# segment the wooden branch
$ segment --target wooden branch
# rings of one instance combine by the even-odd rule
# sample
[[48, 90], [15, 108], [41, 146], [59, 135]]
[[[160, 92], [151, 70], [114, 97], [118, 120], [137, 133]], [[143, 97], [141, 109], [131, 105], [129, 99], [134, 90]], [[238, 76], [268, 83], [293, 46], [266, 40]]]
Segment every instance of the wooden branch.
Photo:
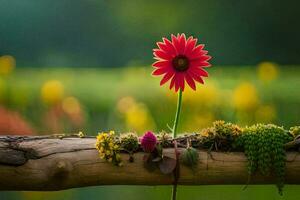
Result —
[[[70, 188], [99, 185], [168, 185], [173, 183], [173, 176], [161, 174], [159, 170], [151, 172], [147, 171], [143, 166], [143, 157], [144, 153], [141, 152], [134, 154], [135, 161], [132, 163], [128, 162], [129, 155], [124, 153], [121, 158], [124, 160], [124, 166], [120, 167], [115, 166], [99, 158], [98, 153], [94, 147], [95, 143], [95, 138], [77, 138], [73, 137], [60, 139], [47, 136], [17, 137], [0, 137], [0, 190], [39, 190], [43, 191], [52, 190], [60, 190]], [[239, 152], [232, 153], [216, 152], [209, 154], [205, 151], [199, 151], [200, 157], [198, 167], [194, 171], [184, 166], [180, 166], [181, 169], [178, 184], [186, 185], [219, 184], [245, 184], [248, 178], [247, 169], [247, 160], [243, 153]], [[300, 184], [300, 156], [295, 152], [289, 152], [287, 156], [286, 184]], [[251, 180], [251, 184], [264, 184], [275, 183], [274, 177], [263, 177], [259, 175], [255, 175]], [[164, 153], [174, 157], [174, 149], [165, 149]]]
[[300, 146], [300, 136], [296, 137], [293, 141], [291, 141], [285, 144], [285, 148], [287, 149], [294, 148], [299, 148]]

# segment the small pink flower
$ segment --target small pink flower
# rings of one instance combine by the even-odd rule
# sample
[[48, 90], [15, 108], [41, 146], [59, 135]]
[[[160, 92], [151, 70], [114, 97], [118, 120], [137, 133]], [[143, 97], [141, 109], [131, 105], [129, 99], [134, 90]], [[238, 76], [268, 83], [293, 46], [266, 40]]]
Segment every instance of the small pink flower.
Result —
[[144, 135], [140, 140], [141, 141], [141, 145], [144, 151], [148, 153], [151, 153], [155, 148], [157, 143], [157, 139], [155, 135], [150, 131], [147, 131]]

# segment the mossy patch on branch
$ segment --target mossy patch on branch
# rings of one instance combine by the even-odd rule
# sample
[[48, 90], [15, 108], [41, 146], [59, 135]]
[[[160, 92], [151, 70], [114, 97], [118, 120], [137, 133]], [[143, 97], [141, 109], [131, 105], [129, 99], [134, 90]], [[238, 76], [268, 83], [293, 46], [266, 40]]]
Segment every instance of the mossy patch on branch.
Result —
[[266, 125], [262, 124], [258, 124], [248, 127], [246, 127], [241, 135], [237, 140], [237, 145], [242, 147], [248, 159], [248, 172], [250, 176], [259, 171], [263, 175], [268, 176], [272, 174], [276, 176], [277, 182], [277, 186], [280, 194], [282, 194], [282, 189], [284, 185], [285, 167], [286, 156], [285, 153], [284, 144], [292, 140], [292, 136], [286, 131], [281, 127], [271, 124]]
[[[249, 182], [252, 175], [256, 173], [260, 173], [264, 176], [272, 176], [276, 177], [278, 190], [281, 195], [284, 184], [285, 173], [286, 153], [285, 144], [295, 142], [294, 148], [299, 145], [300, 126], [291, 127], [289, 131], [273, 124], [258, 124], [242, 128], [235, 124], [229, 123], [222, 121], [215, 121], [213, 126], [202, 130], [200, 133], [181, 135], [176, 138], [172, 138], [166, 131], [156, 135], [151, 132], [153, 139], [155, 138], [150, 150], [150, 144], [141, 145], [141, 140], [136, 135], [132, 133], [115, 136], [113, 132], [98, 134], [96, 147], [99, 152], [100, 157], [116, 165], [123, 165], [119, 153], [124, 152], [129, 153], [130, 157], [129, 161], [133, 163], [133, 154], [138, 151], [145, 151], [148, 156], [144, 159], [146, 164], [147, 168], [159, 165], [162, 173], [171, 173], [174, 168], [174, 164], [176, 160], [163, 155], [163, 148], [174, 148], [174, 144], [181, 148], [186, 148], [181, 157], [180, 162], [195, 170], [198, 163], [198, 154], [197, 149], [203, 149], [209, 151], [236, 151], [244, 152], [248, 160], [248, 164]], [[143, 142], [153, 141], [144, 136]], [[295, 150], [296, 148], [290, 149]]]

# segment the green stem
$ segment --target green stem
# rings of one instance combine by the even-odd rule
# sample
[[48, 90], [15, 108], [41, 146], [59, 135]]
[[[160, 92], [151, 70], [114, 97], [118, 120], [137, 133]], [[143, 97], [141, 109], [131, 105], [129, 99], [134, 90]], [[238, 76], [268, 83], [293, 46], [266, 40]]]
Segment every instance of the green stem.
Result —
[[182, 95], [182, 90], [180, 89], [178, 93], [178, 97], [177, 106], [175, 118], [173, 126], [172, 133], [173, 138], [176, 138], [177, 134], [177, 128], [179, 120], [180, 111], [181, 111]]
[[177, 198], [177, 185], [173, 185], [172, 190], [172, 196], [171, 200], [176, 200]]
[[[182, 91], [180, 88], [178, 95], [177, 107], [176, 112], [175, 118], [173, 126], [172, 133], [173, 139], [175, 139], [177, 135], [177, 128], [179, 120], [180, 110], [181, 112], [182, 96]], [[179, 170], [178, 166], [179, 164], [179, 160], [177, 150], [177, 145], [175, 140], [174, 146], [175, 145], [176, 163], [175, 173], [174, 174], [175, 182], [172, 188], [172, 195], [171, 199], [174, 200], [176, 200], [177, 196], [177, 182]]]

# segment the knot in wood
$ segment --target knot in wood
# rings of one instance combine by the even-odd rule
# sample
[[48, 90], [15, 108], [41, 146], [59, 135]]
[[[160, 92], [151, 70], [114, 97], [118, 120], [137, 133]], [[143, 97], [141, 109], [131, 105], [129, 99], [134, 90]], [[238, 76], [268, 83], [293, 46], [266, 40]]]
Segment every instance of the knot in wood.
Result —
[[73, 168], [72, 165], [69, 161], [64, 160], [60, 160], [58, 161], [54, 164], [53, 171], [53, 177], [62, 177], [66, 176], [71, 172]]

